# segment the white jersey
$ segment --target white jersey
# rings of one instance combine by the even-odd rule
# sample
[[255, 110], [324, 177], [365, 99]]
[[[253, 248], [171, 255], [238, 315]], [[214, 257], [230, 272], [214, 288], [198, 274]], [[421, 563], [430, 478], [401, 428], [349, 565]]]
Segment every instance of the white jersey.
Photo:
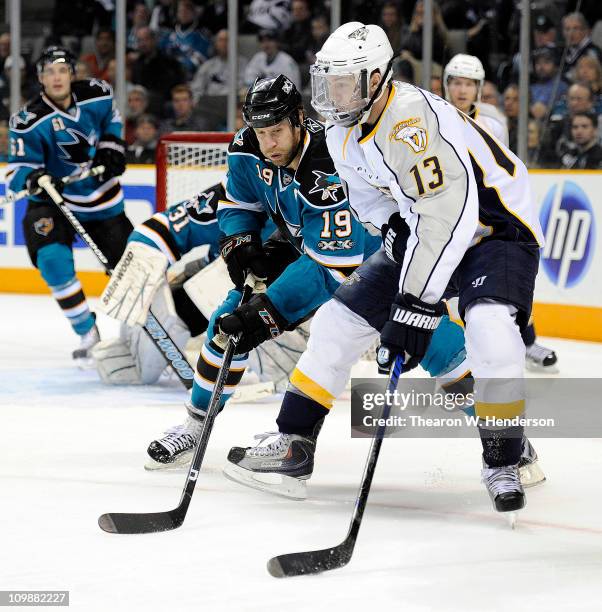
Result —
[[410, 227], [411, 234], [408, 241], [399, 284], [400, 293], [409, 293], [432, 304], [440, 299], [452, 275], [468, 248], [489, 237], [543, 244], [543, 236], [533, 203], [526, 166], [511, 152], [474, 121], [437, 96], [406, 83], [393, 83], [383, 113], [368, 134], [358, 125], [349, 128], [328, 124], [327, 129], [327, 145], [340, 176], [347, 184], [350, 205], [360, 220], [380, 228], [397, 209]]
[[474, 104], [469, 116], [487, 130], [501, 142], [505, 145], [509, 147], [509, 136], [506, 117], [494, 106], [486, 103], [479, 102]]

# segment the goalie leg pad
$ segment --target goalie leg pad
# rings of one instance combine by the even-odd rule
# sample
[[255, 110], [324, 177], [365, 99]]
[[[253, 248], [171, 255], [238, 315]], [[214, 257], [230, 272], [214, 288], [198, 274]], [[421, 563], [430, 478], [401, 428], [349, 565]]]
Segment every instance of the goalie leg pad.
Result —
[[106, 314], [129, 325], [144, 325], [156, 292], [164, 281], [168, 261], [166, 256], [158, 250], [140, 242], [130, 242], [116, 266], [111, 277], [100, 298], [99, 308]]
[[142, 384], [135, 358], [130, 351], [128, 343], [119, 338], [99, 342], [92, 350], [92, 356], [95, 361], [98, 373], [101, 379], [105, 384], [114, 385], [133, 385]]

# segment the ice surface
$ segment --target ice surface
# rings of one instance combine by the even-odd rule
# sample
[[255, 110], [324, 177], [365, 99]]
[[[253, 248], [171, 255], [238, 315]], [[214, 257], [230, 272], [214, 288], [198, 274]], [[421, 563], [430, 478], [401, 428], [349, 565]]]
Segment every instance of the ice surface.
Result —
[[[274, 429], [278, 402], [230, 406], [218, 417], [187, 519], [178, 531], [129, 537], [104, 533], [97, 526], [98, 515], [108, 511], [150, 511], [172, 509], [178, 502], [185, 473], [147, 473], [142, 468], [148, 441], [183, 418], [184, 393], [178, 382], [155, 387], [105, 388], [92, 372], [74, 368], [69, 354], [77, 343], [54, 302], [46, 296], [0, 295], [0, 426], [3, 460], [0, 464], [0, 589], [69, 589], [73, 611], [299, 610], [433, 611], [531, 611], [600, 610], [602, 606], [602, 523], [600, 481], [602, 440], [535, 440], [548, 483], [527, 493], [528, 502], [513, 532], [494, 510], [479, 480], [479, 444], [477, 440], [386, 440], [354, 557], [346, 568], [320, 576], [278, 580], [269, 576], [264, 565], [272, 555], [335, 545], [344, 538], [369, 442], [349, 437], [349, 407], [339, 401], [323, 430], [307, 502], [296, 502], [245, 489], [225, 479], [220, 473], [230, 446], [250, 444], [254, 433]], [[601, 376], [602, 345], [542, 338], [558, 351], [562, 376]], [[116, 329], [114, 323], [100, 316], [100, 329], [106, 338]]]

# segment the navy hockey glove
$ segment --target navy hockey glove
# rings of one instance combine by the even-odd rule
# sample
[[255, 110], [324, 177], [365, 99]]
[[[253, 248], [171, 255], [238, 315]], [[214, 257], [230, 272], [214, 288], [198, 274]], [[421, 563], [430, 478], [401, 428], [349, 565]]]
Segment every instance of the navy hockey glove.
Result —
[[398, 211], [389, 218], [388, 222], [383, 225], [381, 229], [382, 239], [384, 248], [387, 255], [391, 260], [399, 264], [403, 263], [408, 238], [410, 235], [410, 230], [404, 219], [400, 215]]
[[382, 328], [379, 348], [377, 354], [377, 361], [379, 372], [387, 375], [397, 355], [403, 355], [405, 372], [417, 366], [423, 358], [428, 348], [433, 333], [440, 321], [441, 317], [447, 313], [444, 303], [431, 304], [424, 302], [409, 294], [403, 294], [398, 293], [392, 305], [389, 319]]
[[268, 276], [268, 263], [265, 251], [262, 246], [259, 234], [255, 232], [248, 232], [225, 237], [220, 240], [220, 248], [221, 254], [226, 263], [230, 277], [235, 286], [239, 289], [243, 287], [246, 273], [251, 272], [258, 281], [265, 281]]
[[126, 169], [126, 160], [125, 153], [126, 145], [125, 141], [111, 134], [104, 134], [96, 145], [96, 152], [93, 161], [94, 166], [104, 165], [105, 170], [102, 176], [102, 181], [107, 181], [112, 178], [123, 174]]
[[35, 194], [41, 199], [52, 201], [46, 192], [46, 191], [41, 188], [38, 182], [42, 176], [50, 176], [53, 187], [60, 193], [62, 192], [64, 185], [61, 179], [52, 176], [44, 167], [39, 169], [35, 170], [28, 175], [26, 179], [26, 187], [32, 195]]
[[287, 322], [277, 310], [265, 294], [258, 294], [253, 296], [249, 302], [236, 308], [232, 313], [221, 315], [216, 321], [214, 328], [214, 333], [224, 333], [230, 335], [242, 334], [236, 350], [237, 354], [248, 353], [265, 341], [275, 338], [281, 334], [287, 327]]

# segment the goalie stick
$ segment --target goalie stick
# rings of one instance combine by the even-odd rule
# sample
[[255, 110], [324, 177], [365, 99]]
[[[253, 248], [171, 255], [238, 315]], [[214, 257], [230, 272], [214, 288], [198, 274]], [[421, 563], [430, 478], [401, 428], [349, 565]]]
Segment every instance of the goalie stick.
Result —
[[[386, 427], [380, 425], [371, 443], [370, 451], [366, 462], [348, 532], [344, 541], [337, 546], [320, 550], [293, 553], [280, 555], [269, 560], [267, 566], [268, 571], [272, 576], [280, 578], [319, 573], [343, 567], [351, 560], [370, 490]], [[398, 355], [392, 367], [387, 388], [388, 392], [393, 393], [397, 387], [400, 375], [403, 368], [403, 359]], [[387, 419], [391, 410], [391, 405], [388, 401], [382, 411], [381, 418]]]
[[[191, 390], [194, 376], [194, 371], [182, 353], [161, 324], [150, 310], [143, 328], [186, 388]], [[50, 197], [77, 233], [92, 251], [103, 266], [108, 274], [112, 273], [107, 259], [72, 211], [68, 208], [59, 192], [55, 189], [49, 176], [42, 176], [38, 183]], [[105, 171], [103, 166], [97, 166], [89, 171], [87, 176], [94, 176]], [[85, 178], [82, 173], [77, 180]]]
[[[147, 513], [107, 513], [100, 516], [98, 522], [101, 529], [109, 533], [130, 534], [151, 533], [172, 530], [181, 526], [185, 519], [191, 500], [215, 419], [219, 411], [220, 400], [240, 335], [234, 336], [229, 336], [223, 356], [223, 360], [216, 379], [199, 440], [196, 445], [184, 488], [178, 506], [170, 511]], [[239, 305], [246, 303], [251, 295], [253, 288], [252, 276], [248, 275]]]

